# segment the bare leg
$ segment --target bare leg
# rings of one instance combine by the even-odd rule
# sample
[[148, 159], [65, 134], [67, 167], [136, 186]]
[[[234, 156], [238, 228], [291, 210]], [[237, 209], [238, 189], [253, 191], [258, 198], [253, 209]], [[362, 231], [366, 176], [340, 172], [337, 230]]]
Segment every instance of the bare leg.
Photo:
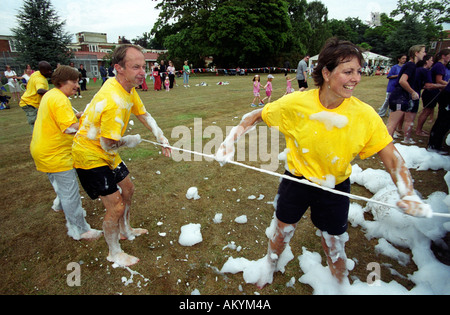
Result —
[[326, 232], [322, 232], [322, 245], [324, 250], [327, 257], [327, 262], [331, 272], [333, 276], [337, 279], [339, 283], [343, 283], [348, 276], [348, 272], [346, 264], [347, 258], [345, 252], [345, 243], [348, 239], [348, 235], [347, 233], [337, 236], [330, 235]]
[[411, 136], [411, 135], [413, 128], [414, 122], [416, 115], [416, 113], [406, 112], [404, 116], [404, 125], [403, 123], [404, 139], [405, 143], [412, 143], [415, 141], [412, 141]]
[[401, 111], [394, 111], [396, 112], [391, 112], [388, 120], [387, 127], [388, 131], [391, 136], [393, 136], [394, 132], [395, 131], [397, 126], [403, 118], [405, 113]]
[[132, 240], [137, 236], [148, 233], [148, 230], [139, 228], [135, 229], [131, 227], [130, 222], [131, 201], [134, 193], [134, 185], [128, 175], [124, 180], [117, 184], [121, 189], [121, 194], [123, 202], [125, 207], [123, 216], [119, 220], [120, 232], [123, 238], [127, 239]]
[[273, 236], [269, 239], [268, 252], [266, 256], [267, 261], [269, 265], [268, 268], [268, 272], [272, 274], [268, 275], [262, 275], [259, 281], [256, 283], [259, 288], [263, 288], [267, 283], [271, 283], [270, 279], [273, 279], [273, 274], [276, 270], [278, 259], [285, 249], [290, 240], [295, 232], [296, 224], [287, 224], [282, 222], [275, 218], [275, 230]]
[[125, 212], [125, 206], [121, 195], [119, 191], [118, 191], [110, 195], [100, 197], [106, 209], [103, 225], [104, 236], [109, 248], [109, 253], [107, 260], [118, 264], [122, 266], [129, 266], [137, 263], [139, 259], [133, 256], [127, 254], [122, 251], [119, 242], [120, 233], [119, 222]]
[[434, 109], [426, 108], [425, 107], [419, 116], [416, 130], [416, 135], [421, 136], [429, 136], [429, 133], [426, 132], [422, 129], [424, 124], [425, 124], [426, 119], [432, 114]]

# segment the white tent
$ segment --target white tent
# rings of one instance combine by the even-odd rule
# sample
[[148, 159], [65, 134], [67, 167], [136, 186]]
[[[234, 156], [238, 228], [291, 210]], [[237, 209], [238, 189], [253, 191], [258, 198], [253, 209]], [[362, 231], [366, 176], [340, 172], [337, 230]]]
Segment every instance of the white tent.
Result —
[[[368, 52], [363, 52], [363, 55], [365, 60], [368, 64], [369, 66], [376, 65], [386, 65], [390, 64], [391, 60], [389, 57], [384, 56], [374, 53], [367, 51]], [[309, 65], [308, 65], [310, 68], [312, 63], [316, 64], [318, 59], [319, 55], [314, 55], [316, 56], [311, 57], [309, 61]]]
[[365, 61], [367, 62], [369, 66], [376, 65], [386, 65], [390, 64], [391, 60], [391, 58], [374, 53], [370, 52], [365, 52], [363, 53]]

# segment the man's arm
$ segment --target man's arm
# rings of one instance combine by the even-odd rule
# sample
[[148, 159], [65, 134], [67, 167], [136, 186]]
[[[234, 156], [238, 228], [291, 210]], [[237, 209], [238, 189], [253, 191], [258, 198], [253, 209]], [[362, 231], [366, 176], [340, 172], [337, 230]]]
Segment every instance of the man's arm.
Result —
[[[148, 129], [151, 130], [155, 137], [158, 142], [159, 143], [165, 145], [169, 145], [169, 141], [167, 139], [164, 135], [162, 131], [158, 126], [154, 118], [147, 112], [145, 114], [136, 116], [141, 123]], [[171, 154], [171, 149], [166, 147], [163, 147], [163, 154], [168, 158]]]

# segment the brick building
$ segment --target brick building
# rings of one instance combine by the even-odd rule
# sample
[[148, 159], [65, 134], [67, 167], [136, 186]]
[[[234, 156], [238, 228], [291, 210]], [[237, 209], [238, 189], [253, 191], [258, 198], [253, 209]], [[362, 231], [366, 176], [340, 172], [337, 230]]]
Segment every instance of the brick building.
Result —
[[[102, 63], [109, 60], [109, 55], [115, 48], [117, 46], [123, 43], [120, 36], [117, 43], [108, 43], [106, 33], [83, 32], [75, 34], [77, 42], [68, 45], [68, 50], [72, 52], [74, 57], [71, 60], [78, 69], [81, 63], [87, 71], [87, 75], [89, 78], [100, 77], [99, 69]], [[18, 74], [23, 73], [25, 65], [18, 64], [15, 60], [18, 54], [15, 49], [14, 40], [13, 36], [4, 36], [0, 35], [0, 72], [2, 75], [6, 65], [10, 65]], [[143, 49], [145, 58], [148, 68], [150, 68], [150, 65], [156, 61], [160, 54], [167, 51], [161, 50], [153, 50]]]
[[450, 47], [450, 30], [447, 30], [443, 32], [447, 35], [443, 39], [431, 43], [431, 51], [435, 52], [436, 53], [444, 49], [449, 49]]

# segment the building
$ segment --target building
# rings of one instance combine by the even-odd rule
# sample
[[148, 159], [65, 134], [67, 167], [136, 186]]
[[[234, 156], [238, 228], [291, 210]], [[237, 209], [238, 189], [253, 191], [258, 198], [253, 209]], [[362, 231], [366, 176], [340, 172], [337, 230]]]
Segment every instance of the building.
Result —
[[[108, 43], [106, 33], [84, 32], [76, 33], [77, 42], [68, 46], [68, 49], [73, 53], [74, 57], [72, 60], [77, 68], [81, 64], [83, 64], [89, 78], [96, 78], [100, 77], [99, 69], [102, 63], [107, 63], [110, 58], [110, 54], [112, 53], [116, 46], [123, 44], [123, 38], [119, 37], [117, 43]], [[156, 61], [160, 54], [167, 51], [161, 50], [153, 50], [143, 49], [145, 58], [147, 64], [147, 68], [150, 69], [150, 66]]]
[[[117, 43], [108, 43], [107, 37], [107, 33], [85, 32], [75, 34], [77, 42], [71, 44], [66, 48], [73, 53], [72, 63], [74, 62], [75, 67], [79, 68], [79, 64], [83, 64], [89, 78], [100, 78], [100, 74], [99, 70], [102, 63], [107, 64], [110, 59], [110, 55], [117, 45], [123, 44], [123, 38], [119, 37]], [[25, 65], [21, 65], [16, 62], [17, 53], [15, 47], [13, 36], [4, 36], [0, 35], [0, 72], [2, 75], [6, 65], [10, 65], [17, 73], [23, 73]], [[146, 62], [149, 69], [152, 63], [155, 63], [160, 54], [167, 52], [166, 50], [153, 50], [143, 49]]]
[[16, 62], [16, 58], [18, 54], [15, 48], [15, 41], [13, 36], [0, 35], [0, 72], [2, 75], [6, 68], [6, 65], [10, 65], [12, 69], [18, 73], [22, 74], [24, 70], [24, 65], [21, 65]]
[[432, 42], [431, 45], [431, 51], [433, 51], [436, 53], [444, 49], [450, 49], [450, 30], [447, 30], [443, 32], [446, 36], [438, 41]]

